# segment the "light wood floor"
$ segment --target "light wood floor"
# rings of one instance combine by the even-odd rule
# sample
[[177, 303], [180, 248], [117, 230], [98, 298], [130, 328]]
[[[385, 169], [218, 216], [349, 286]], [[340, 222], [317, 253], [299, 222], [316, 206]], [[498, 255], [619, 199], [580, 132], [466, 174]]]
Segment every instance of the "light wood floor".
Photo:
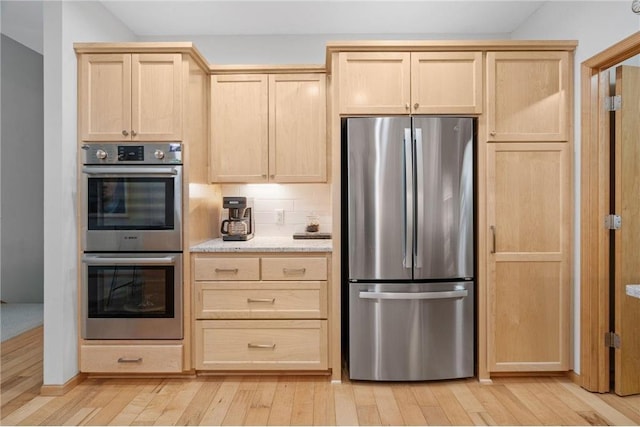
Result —
[[38, 390], [42, 381], [42, 327], [2, 344], [1, 425], [319, 425], [622, 425], [640, 425], [640, 396], [622, 398], [611, 394], [600, 395], [587, 392], [565, 378], [557, 377], [496, 379], [492, 385], [480, 385], [476, 380], [464, 380], [422, 383], [374, 383], [345, 381], [341, 384], [331, 384], [326, 377], [278, 376], [203, 376], [193, 379], [87, 379], [62, 397], [38, 396]]

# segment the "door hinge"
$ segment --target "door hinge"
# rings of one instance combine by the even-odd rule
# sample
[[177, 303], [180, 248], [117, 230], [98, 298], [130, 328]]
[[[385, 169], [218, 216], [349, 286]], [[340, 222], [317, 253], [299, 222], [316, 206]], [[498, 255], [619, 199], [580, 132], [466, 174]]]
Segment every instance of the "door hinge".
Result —
[[606, 97], [605, 100], [605, 109], [608, 111], [616, 111], [620, 110], [622, 101], [621, 95], [614, 95], [616, 96]]
[[619, 335], [614, 332], [609, 332], [605, 333], [605, 347], [619, 349], [621, 345], [621, 340]]
[[606, 229], [611, 230], [619, 230], [621, 227], [621, 216], [619, 215], [612, 214], [610, 215], [605, 216], [605, 222], [604, 220], [605, 227]]

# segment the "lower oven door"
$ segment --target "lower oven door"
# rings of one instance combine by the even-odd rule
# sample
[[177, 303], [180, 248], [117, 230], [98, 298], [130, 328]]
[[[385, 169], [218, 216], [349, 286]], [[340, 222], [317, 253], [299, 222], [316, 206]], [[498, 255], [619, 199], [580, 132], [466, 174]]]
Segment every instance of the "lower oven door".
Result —
[[101, 253], [99, 254], [84, 254], [83, 259], [82, 313], [83, 319], [81, 336], [85, 339], [183, 339], [182, 292], [182, 253]]

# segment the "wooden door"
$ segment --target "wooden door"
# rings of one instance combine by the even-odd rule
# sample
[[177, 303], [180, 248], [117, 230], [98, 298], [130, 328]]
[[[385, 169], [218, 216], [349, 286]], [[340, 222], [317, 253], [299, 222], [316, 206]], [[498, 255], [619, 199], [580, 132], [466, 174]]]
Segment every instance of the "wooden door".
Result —
[[81, 137], [82, 141], [126, 141], [131, 139], [131, 54], [82, 54], [80, 60], [79, 91], [79, 101]]
[[259, 183], [257, 182], [268, 182], [268, 80], [265, 74], [249, 74], [245, 75], [212, 75], [211, 87], [211, 182]]
[[569, 168], [570, 145], [563, 143], [538, 143], [505, 143], [487, 144], [487, 249], [488, 349], [489, 371], [565, 371], [569, 369], [570, 337], [570, 282], [571, 186]]
[[615, 115], [615, 212], [622, 216], [622, 228], [615, 232], [614, 270], [615, 284], [614, 298], [615, 302], [615, 332], [620, 338], [620, 347], [615, 350], [615, 376], [614, 387], [616, 394], [625, 395], [640, 393], [640, 299], [626, 294], [626, 284], [640, 284], [640, 259], [637, 254], [640, 249], [640, 199], [638, 195], [640, 183], [640, 120], [640, 68], [631, 66], [621, 66], [616, 69], [616, 95], [620, 95], [622, 99], [621, 109]]
[[326, 182], [326, 87], [324, 74], [277, 74], [269, 76], [269, 180], [273, 182]]
[[182, 63], [181, 54], [132, 54], [132, 108], [131, 134], [134, 141], [182, 141], [182, 86], [181, 67]]
[[411, 114], [478, 114], [482, 112], [483, 67], [482, 52], [412, 52], [411, 57]]
[[569, 52], [491, 52], [487, 53], [487, 141], [566, 141], [568, 137], [570, 90], [570, 81]]
[[340, 52], [339, 57], [339, 113], [344, 114], [410, 114], [410, 52]]

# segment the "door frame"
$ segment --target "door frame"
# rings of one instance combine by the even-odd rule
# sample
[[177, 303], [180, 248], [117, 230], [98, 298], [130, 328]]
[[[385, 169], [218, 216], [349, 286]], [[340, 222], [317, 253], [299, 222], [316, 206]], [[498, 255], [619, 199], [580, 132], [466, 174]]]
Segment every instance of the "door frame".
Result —
[[609, 113], [604, 106], [604, 98], [609, 94], [609, 80], [600, 76], [601, 72], [640, 53], [640, 31], [604, 50], [581, 64], [581, 243], [580, 270], [581, 274], [580, 295], [580, 323], [581, 327], [580, 362], [580, 383], [585, 389], [595, 392], [610, 392], [610, 365], [609, 348], [604, 346], [604, 336], [609, 330], [610, 301], [609, 280], [610, 271], [609, 266], [609, 231], [604, 228], [604, 217], [609, 214], [610, 186], [610, 138]]

